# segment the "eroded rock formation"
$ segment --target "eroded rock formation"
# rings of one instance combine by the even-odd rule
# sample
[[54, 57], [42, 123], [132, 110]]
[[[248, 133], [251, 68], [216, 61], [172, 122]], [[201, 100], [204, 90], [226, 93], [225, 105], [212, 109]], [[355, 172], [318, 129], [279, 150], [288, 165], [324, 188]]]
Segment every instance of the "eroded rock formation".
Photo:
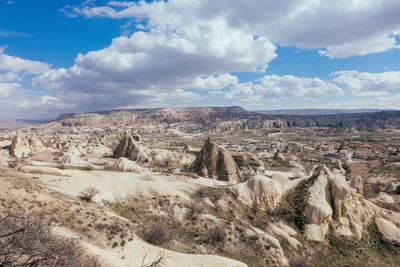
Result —
[[19, 133], [14, 137], [10, 146], [10, 155], [17, 158], [27, 157], [30, 152], [31, 152], [28, 140], [26, 138], [23, 134]]
[[128, 133], [126, 132], [119, 142], [113, 154], [114, 158], [117, 158], [124, 157], [134, 161], [143, 162], [150, 162], [151, 158], [150, 149], [136, 142], [132, 136]]
[[369, 201], [365, 200], [363, 196], [357, 193], [355, 189], [350, 187], [342, 171], [336, 169], [332, 171], [324, 166], [315, 169], [314, 176], [318, 176], [313, 185], [309, 188], [307, 201], [304, 211], [304, 215], [307, 219], [307, 223], [305, 227], [305, 234], [309, 239], [323, 241], [330, 225], [334, 228], [336, 233], [346, 236], [354, 236], [361, 239], [363, 229], [373, 217], [379, 213], [379, 208]]
[[142, 173], [149, 173], [149, 170], [140, 166], [135, 162], [128, 160], [127, 158], [121, 157], [113, 164], [112, 169], [121, 171], [125, 172]]
[[201, 176], [224, 181], [237, 182], [242, 182], [242, 177], [239, 169], [229, 152], [225, 148], [221, 147], [216, 144], [211, 142], [210, 138], [207, 139], [198, 155], [191, 165], [189, 171], [197, 173]]

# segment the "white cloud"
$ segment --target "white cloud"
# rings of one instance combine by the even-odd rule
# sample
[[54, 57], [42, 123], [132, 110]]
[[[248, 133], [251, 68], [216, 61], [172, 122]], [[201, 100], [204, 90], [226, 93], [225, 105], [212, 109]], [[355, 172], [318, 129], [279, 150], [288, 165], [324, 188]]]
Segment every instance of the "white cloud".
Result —
[[400, 48], [400, 47], [397, 43], [396, 39], [394, 35], [382, 35], [374, 38], [372, 37], [365, 40], [358, 40], [354, 42], [350, 43], [346, 43], [342, 45], [334, 46], [330, 47], [329, 45], [325, 50], [319, 50], [319, 54], [327, 56], [331, 58], [342, 58], [349, 57], [355, 55], [360, 55], [358, 56], [374, 53], [382, 52], [386, 51], [390, 49], [396, 49]]
[[340, 95], [343, 93], [341, 89], [334, 84], [324, 81], [318, 78], [300, 78], [295, 76], [289, 75], [282, 76], [272, 75], [267, 75], [262, 78], [260, 83], [254, 86], [255, 90], [260, 93], [267, 97], [315, 97], [336, 95]]
[[400, 91], [400, 72], [393, 71], [380, 73], [373, 73], [353, 71], [339, 71], [332, 74], [334, 77], [333, 81], [339, 84], [343, 85], [349, 90], [355, 93], [366, 92], [387, 92]]
[[255, 95], [255, 91], [253, 88], [253, 83], [251, 82], [244, 82], [246, 83], [241, 83], [231, 87], [229, 91], [230, 92], [228, 92], [224, 94], [225, 98], [233, 100], [234, 99], [241, 99], [243, 100], [251, 98]]
[[10, 72], [6, 72], [4, 73], [0, 73], [0, 82], [11, 81], [21, 81], [22, 79], [22, 77], [18, 74], [20, 73]]
[[260, 102], [259, 104], [266, 101], [270, 101], [274, 102], [278, 100], [291, 99], [319, 98], [324, 97], [339, 96], [343, 94], [343, 90], [334, 84], [324, 81], [318, 78], [302, 78], [289, 75], [282, 76], [274, 75], [266, 75], [260, 79], [259, 79], [257, 83], [249, 82], [242, 83], [235, 85], [230, 88], [229, 92], [225, 93], [225, 97], [232, 100], [236, 99], [244, 102], [256, 104], [255, 102]]
[[24, 59], [16, 56], [11, 56], [4, 53], [4, 48], [0, 48], [0, 116], [3, 117], [15, 118], [22, 117], [34, 117], [42, 115], [45, 118], [56, 114], [47, 115], [44, 111], [53, 111], [72, 107], [71, 103], [67, 103], [55, 97], [47, 95], [41, 96], [42, 92], [29, 89], [22, 85], [30, 82], [31, 76], [36, 76], [43, 72], [50, 70], [50, 65], [42, 62]]
[[26, 74], [39, 74], [50, 69], [50, 65], [47, 64], [42, 62], [23, 59], [19, 57], [7, 55], [4, 52], [4, 48], [0, 47], [0, 70], [3, 71], [7, 71], [15, 73], [20, 73], [22, 72]]
[[230, 85], [234, 85], [238, 83], [239, 81], [238, 77], [236, 76], [232, 76], [231, 74], [227, 73], [225, 74], [221, 74], [217, 76], [210, 76], [203, 78], [204, 77], [199, 77], [194, 80], [193, 90], [194, 89], [202, 90], [215, 89], [222, 89]]
[[[105, 5], [95, 6], [92, 2], [68, 9], [71, 14], [89, 17], [132, 18], [150, 27], [167, 25], [173, 28], [179, 28], [183, 25], [196, 27], [207, 21], [225, 21], [229, 29], [236, 29], [257, 36], [263, 36], [283, 46], [290, 46], [294, 45], [303, 48], [326, 48], [326, 50], [321, 50], [321, 54], [331, 57], [345, 57], [385, 51], [394, 48], [399, 48], [393, 35], [397, 35], [400, 28], [400, 2], [396, 0], [301, 0], [297, 1], [287, 0], [276, 1], [254, 0], [250, 1], [234, 0], [229, 1], [223, 0], [204, 1], [192, 0], [171, 0], [167, 2], [159, 1], [148, 3], [142, 1], [138, 2], [112, 1]], [[149, 21], [141, 21], [146, 17]]]
[[269, 62], [276, 57], [275, 51], [276, 47], [268, 40], [262, 37], [257, 38], [240, 30], [228, 28], [224, 21], [205, 22], [197, 27], [183, 25], [178, 28], [156, 26], [145, 32], [139, 31], [128, 37], [124, 36], [115, 38], [110, 46], [100, 50], [78, 55], [73, 66], [68, 69], [52, 69], [44, 73], [34, 80], [34, 85], [49, 89], [56, 90], [66, 96], [66, 92], [87, 94], [91, 97], [78, 100], [86, 108], [93, 108], [93, 105], [109, 108], [121, 105], [139, 105], [152, 104], [155, 96], [162, 95], [164, 91], [174, 95], [180, 95], [178, 90], [189, 88], [200, 89], [219, 89], [238, 82], [238, 78], [227, 73], [236, 72], [265, 70]]
[[21, 85], [18, 83], [1, 83], [0, 81], [0, 97], [5, 97], [10, 95], [14, 92], [20, 88], [21, 88]]

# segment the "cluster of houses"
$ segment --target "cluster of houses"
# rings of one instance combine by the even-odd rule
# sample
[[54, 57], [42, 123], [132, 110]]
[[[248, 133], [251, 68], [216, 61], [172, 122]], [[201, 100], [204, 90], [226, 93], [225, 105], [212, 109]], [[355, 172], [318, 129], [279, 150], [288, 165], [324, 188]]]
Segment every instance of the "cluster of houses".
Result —
[[400, 161], [400, 144], [389, 144], [369, 142], [357, 141], [352, 141], [345, 143], [341, 142], [337, 142], [325, 141], [317, 145], [317, 149], [325, 155], [323, 156], [333, 157], [343, 159], [350, 159], [348, 160], [357, 159], [366, 160], [387, 161], [392, 162], [396, 161]]

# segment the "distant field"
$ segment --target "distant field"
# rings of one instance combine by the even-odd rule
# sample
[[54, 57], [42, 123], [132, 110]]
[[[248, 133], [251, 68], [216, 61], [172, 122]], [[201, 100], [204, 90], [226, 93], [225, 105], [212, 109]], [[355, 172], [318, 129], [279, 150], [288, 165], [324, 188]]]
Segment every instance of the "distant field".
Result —
[[0, 119], [0, 128], [17, 128], [27, 126], [31, 124], [25, 123], [26, 122], [10, 119]]
[[16, 128], [25, 127], [29, 126], [30, 125], [42, 124], [48, 122], [48, 120], [28, 120], [10, 119], [4, 119], [0, 118], [0, 129]]

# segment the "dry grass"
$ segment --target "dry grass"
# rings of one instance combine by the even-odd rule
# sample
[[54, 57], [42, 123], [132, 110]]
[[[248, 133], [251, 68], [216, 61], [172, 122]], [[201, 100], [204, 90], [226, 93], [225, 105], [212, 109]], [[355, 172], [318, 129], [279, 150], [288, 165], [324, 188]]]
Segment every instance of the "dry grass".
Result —
[[39, 214], [30, 211], [26, 204], [22, 204], [12, 201], [2, 201], [0, 209], [0, 266], [68, 266], [75, 267], [82, 266], [95, 267], [100, 266], [99, 262], [94, 258], [85, 254], [84, 250], [78, 245], [76, 241], [60, 238], [51, 234], [50, 227], [50, 223], [44, 214]]

